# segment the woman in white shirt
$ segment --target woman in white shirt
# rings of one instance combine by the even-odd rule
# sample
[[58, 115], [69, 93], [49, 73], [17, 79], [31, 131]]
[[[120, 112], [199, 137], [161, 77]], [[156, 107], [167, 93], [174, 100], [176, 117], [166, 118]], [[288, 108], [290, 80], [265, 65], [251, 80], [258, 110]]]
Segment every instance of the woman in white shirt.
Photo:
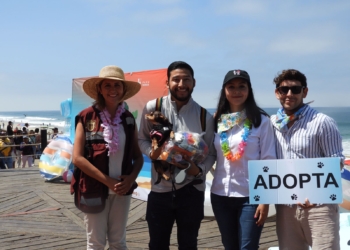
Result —
[[273, 128], [265, 111], [258, 107], [255, 101], [249, 75], [246, 71], [240, 70], [231, 70], [226, 75], [223, 84], [215, 118], [215, 136], [214, 143], [217, 153], [217, 160], [213, 183], [211, 190], [211, 198], [212, 206], [222, 237], [222, 243], [226, 249], [258, 249], [259, 241], [262, 229], [268, 213], [268, 205], [264, 204], [256, 205], [249, 204], [249, 193], [248, 160], [255, 160], [276, 159], [274, 136]]

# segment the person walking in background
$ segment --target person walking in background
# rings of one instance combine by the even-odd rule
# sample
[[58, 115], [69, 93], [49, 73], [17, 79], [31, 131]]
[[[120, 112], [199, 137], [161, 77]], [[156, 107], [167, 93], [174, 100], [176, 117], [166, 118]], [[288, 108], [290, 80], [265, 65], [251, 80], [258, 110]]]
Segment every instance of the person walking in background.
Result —
[[[81, 170], [80, 178], [84, 179], [87, 188], [86, 193], [93, 192], [95, 201], [100, 201], [101, 209], [95, 213], [85, 213], [84, 218], [87, 235], [87, 249], [104, 249], [108, 237], [109, 249], [127, 249], [126, 242], [126, 226], [132, 191], [137, 187], [136, 179], [143, 165], [143, 157], [138, 145], [137, 136], [137, 126], [133, 116], [125, 107], [124, 101], [137, 94], [141, 87], [138, 82], [126, 81], [122, 69], [116, 66], [107, 66], [102, 68], [98, 78], [91, 78], [84, 82], [83, 89], [86, 94], [95, 100], [93, 106], [83, 110], [76, 116], [76, 132], [73, 153], [73, 164]], [[72, 180], [71, 184], [77, 193], [81, 185]], [[90, 148], [88, 156], [84, 153], [86, 147]]]
[[[30, 140], [31, 143], [34, 144], [36, 143], [36, 137], [34, 131], [35, 130], [29, 130], [28, 136]], [[36, 147], [35, 145], [31, 147], [33, 147], [33, 164], [35, 160]]]
[[4, 135], [6, 134], [5, 131], [4, 132], [0, 134], [0, 158], [2, 159], [0, 159], [7, 168], [8, 169], [9, 169], [13, 168], [12, 149], [12, 147], [6, 145], [11, 145], [11, 139], [8, 138]]
[[58, 133], [58, 128], [56, 127], [52, 129], [53, 133], [51, 136], [51, 139], [53, 139], [57, 137]]
[[225, 249], [259, 249], [259, 241], [263, 226], [268, 214], [269, 205], [262, 204], [258, 205], [249, 204], [249, 188], [248, 165], [248, 160], [257, 160], [276, 159], [274, 136], [272, 125], [266, 112], [257, 106], [254, 97], [249, 74], [243, 70], [229, 70], [224, 79], [214, 120], [215, 135], [214, 142], [217, 153], [217, 161], [211, 191], [211, 201], [214, 214], [217, 221]]
[[25, 123], [25, 125], [22, 129], [23, 134], [28, 134], [29, 130], [28, 132], [29, 128], [29, 124], [27, 123]]
[[[317, 111], [303, 102], [308, 93], [307, 79], [305, 75], [299, 71], [294, 69], [288, 69], [283, 71], [274, 78], [276, 97], [282, 106], [271, 118], [276, 136], [277, 159], [300, 159], [330, 157], [341, 157], [340, 167], [342, 167], [345, 158], [342, 153], [342, 140], [335, 122], [333, 119]], [[330, 249], [335, 250], [340, 249], [339, 222], [339, 209], [338, 204], [311, 204], [307, 199], [304, 204], [299, 203], [290, 205], [276, 205], [276, 227], [280, 250], [294, 249], [305, 250], [309, 249], [309, 245], [313, 249]]]
[[14, 134], [13, 129], [12, 121], [9, 121], [7, 127], [7, 135], [12, 136]]
[[22, 168], [25, 168], [27, 162], [28, 167], [32, 167], [33, 165], [33, 157], [34, 153], [32, 144], [28, 136], [23, 136], [23, 141], [20, 145], [20, 147], [22, 151]]
[[[170, 64], [167, 70], [167, 87], [170, 92], [168, 96], [162, 97], [161, 107], [161, 111], [169, 120], [172, 123], [174, 132], [181, 131], [188, 131], [198, 133], [204, 133], [203, 140], [210, 146], [208, 155], [204, 162], [197, 165], [188, 159], [190, 165], [186, 171], [187, 177], [183, 184], [176, 184], [173, 179], [174, 177], [169, 181], [161, 180], [159, 184], [154, 184], [157, 180], [157, 174], [152, 166], [151, 192], [148, 197], [147, 205], [146, 218], [148, 225], [150, 238], [149, 249], [169, 249], [171, 232], [175, 221], [177, 225], [177, 236], [179, 249], [197, 249], [197, 240], [199, 228], [204, 215], [204, 202], [205, 180], [206, 174], [212, 167], [216, 159], [215, 150], [212, 146], [213, 134], [213, 119], [211, 114], [206, 112], [203, 120], [205, 124], [205, 132], [201, 124], [201, 106], [192, 99], [192, 93], [196, 83], [192, 67], [186, 63], [181, 61], [177, 61]], [[151, 160], [157, 159], [163, 150], [160, 146], [157, 150], [154, 150], [151, 144], [150, 133], [152, 129], [152, 125], [144, 119], [141, 119], [139, 135], [139, 144], [143, 154], [149, 156]], [[148, 102], [143, 111], [142, 117], [156, 110], [156, 99]]]
[[39, 144], [40, 142], [40, 145], [36, 145], [35, 153], [36, 157], [34, 158], [39, 159], [40, 159], [41, 149], [41, 136], [39, 128], [35, 128], [35, 140], [36, 144]]
[[17, 168], [19, 168], [21, 167], [22, 157], [22, 150], [20, 146], [23, 141], [22, 131], [16, 128], [14, 131], [16, 135], [15, 134], [14, 140], [14, 144], [17, 145], [14, 149], [16, 157]]

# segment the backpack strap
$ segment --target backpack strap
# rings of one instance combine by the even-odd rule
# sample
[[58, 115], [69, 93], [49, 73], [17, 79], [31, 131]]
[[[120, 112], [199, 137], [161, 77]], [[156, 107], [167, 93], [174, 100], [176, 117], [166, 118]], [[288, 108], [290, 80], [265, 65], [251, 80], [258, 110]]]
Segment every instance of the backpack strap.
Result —
[[[205, 108], [201, 107], [200, 120], [201, 124], [202, 132], [205, 132], [206, 130], [206, 114], [207, 110]], [[157, 111], [161, 112], [162, 103], [163, 97], [161, 97], [156, 99], [156, 104], [155, 111]]]
[[156, 100], [156, 104], [155, 111], [157, 111], [161, 112], [162, 102], [163, 97], [158, 98]]
[[200, 119], [201, 123], [202, 132], [205, 132], [206, 130], [206, 112], [207, 112], [205, 108], [201, 107]]

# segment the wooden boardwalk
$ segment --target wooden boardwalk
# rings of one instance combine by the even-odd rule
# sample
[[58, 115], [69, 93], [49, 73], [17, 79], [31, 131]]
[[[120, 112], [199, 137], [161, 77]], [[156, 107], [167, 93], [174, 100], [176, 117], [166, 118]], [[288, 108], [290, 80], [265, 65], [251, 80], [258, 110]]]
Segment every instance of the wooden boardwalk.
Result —
[[[4, 170], [0, 170], [0, 250], [15, 249], [30, 249], [34, 250], [45, 249], [86, 249], [86, 239], [83, 221], [83, 213], [74, 207], [73, 197], [69, 191], [69, 184], [64, 182], [45, 182], [39, 173], [38, 167], [31, 168]], [[132, 199], [129, 215], [127, 230], [127, 245], [130, 250], [137, 249], [148, 249], [148, 242], [149, 240], [147, 222], [145, 220], [146, 202], [136, 199]], [[221, 242], [220, 234], [215, 219], [211, 218], [207, 218], [203, 220], [199, 233], [198, 246], [199, 249], [223, 249]], [[260, 242], [260, 249], [268, 249], [269, 247], [278, 245], [275, 230], [275, 217], [270, 217], [265, 224]], [[176, 226], [175, 224], [171, 238], [171, 245], [170, 249], [177, 249], [177, 243]]]

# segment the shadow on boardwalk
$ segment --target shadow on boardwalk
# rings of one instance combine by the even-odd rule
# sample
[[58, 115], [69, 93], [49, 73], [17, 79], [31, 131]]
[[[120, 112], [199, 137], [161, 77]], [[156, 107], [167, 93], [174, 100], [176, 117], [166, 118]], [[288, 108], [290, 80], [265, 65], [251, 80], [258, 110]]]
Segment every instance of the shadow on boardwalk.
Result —
[[[83, 222], [83, 213], [74, 207], [73, 197], [69, 192], [69, 184], [62, 182], [48, 183], [40, 175], [37, 167], [32, 168], [5, 170], [0, 170], [0, 245], [1, 250], [12, 249], [30, 249], [34, 250], [43, 249], [86, 249], [85, 229]], [[127, 230], [127, 244], [130, 250], [137, 249], [148, 249], [148, 244], [149, 238], [147, 224], [145, 220], [146, 202], [132, 198], [129, 215]], [[199, 234], [198, 245], [198, 249], [223, 249], [219, 231], [216, 222], [213, 218], [206, 218], [202, 222]], [[260, 242], [260, 249], [267, 249], [271, 246], [278, 246], [275, 230], [275, 217], [271, 217], [265, 224]], [[173, 233], [171, 237], [171, 245], [170, 249], [177, 249], [177, 243], [176, 226], [174, 226]]]

